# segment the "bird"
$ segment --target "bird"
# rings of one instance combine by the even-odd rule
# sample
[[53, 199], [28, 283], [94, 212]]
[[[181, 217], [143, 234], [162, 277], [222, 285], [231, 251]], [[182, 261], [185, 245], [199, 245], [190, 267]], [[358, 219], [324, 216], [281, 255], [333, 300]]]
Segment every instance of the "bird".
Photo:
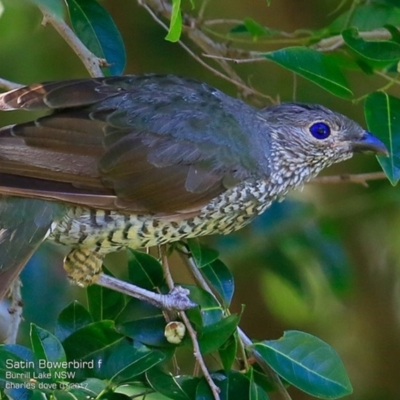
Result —
[[243, 227], [268, 208], [274, 200], [283, 198], [290, 190], [300, 187], [329, 165], [351, 158], [357, 151], [387, 156], [388, 152], [383, 142], [350, 119], [321, 105], [301, 103], [283, 103], [259, 109], [197, 80], [173, 75], [144, 74], [80, 79], [41, 83], [15, 89], [0, 95], [0, 111], [18, 110], [41, 111], [45, 114], [34, 120], [0, 128], [0, 298], [4, 297], [9, 286], [44, 239], [72, 247], [63, 264], [72, 280], [84, 285], [94, 282], [106, 254], [127, 247], [135, 249], [165, 244], [184, 239], [214, 234], [228, 234]]

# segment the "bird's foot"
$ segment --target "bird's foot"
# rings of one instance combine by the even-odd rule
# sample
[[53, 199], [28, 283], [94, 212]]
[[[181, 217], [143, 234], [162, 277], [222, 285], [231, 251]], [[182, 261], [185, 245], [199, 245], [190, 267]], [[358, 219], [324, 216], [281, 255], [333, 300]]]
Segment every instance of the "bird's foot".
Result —
[[177, 286], [172, 289], [170, 293], [164, 294], [155, 293], [137, 286], [110, 276], [109, 275], [101, 274], [101, 275], [96, 283], [101, 286], [109, 288], [147, 302], [161, 309], [175, 311], [183, 311], [197, 306], [189, 298], [190, 290]]
[[68, 275], [69, 279], [80, 286], [85, 287], [96, 282], [99, 278], [102, 271], [103, 256], [84, 247], [79, 247], [74, 249], [68, 254], [64, 260], [64, 268]]

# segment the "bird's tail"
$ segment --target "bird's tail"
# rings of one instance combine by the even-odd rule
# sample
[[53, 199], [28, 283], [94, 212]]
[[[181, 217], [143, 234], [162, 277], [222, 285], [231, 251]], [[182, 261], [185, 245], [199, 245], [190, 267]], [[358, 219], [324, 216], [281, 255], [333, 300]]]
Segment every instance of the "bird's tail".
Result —
[[5, 196], [0, 196], [0, 300], [5, 296], [13, 280], [18, 276], [29, 259], [41, 243], [47, 236], [52, 223], [57, 220], [62, 216], [64, 207], [56, 203], [39, 200]]

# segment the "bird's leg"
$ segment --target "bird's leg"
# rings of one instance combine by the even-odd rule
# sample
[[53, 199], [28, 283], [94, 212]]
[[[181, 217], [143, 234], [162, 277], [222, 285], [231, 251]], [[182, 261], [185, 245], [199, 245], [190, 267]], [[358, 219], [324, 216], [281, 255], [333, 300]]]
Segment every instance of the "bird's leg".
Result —
[[73, 282], [83, 287], [93, 284], [97, 284], [145, 301], [159, 308], [164, 309], [178, 311], [189, 309], [196, 305], [188, 298], [189, 291], [178, 286], [172, 289], [170, 293], [166, 295], [152, 292], [102, 273], [102, 268], [103, 256], [84, 247], [79, 247], [72, 250], [66, 257], [64, 261], [64, 268]]
[[85, 247], [78, 247], [71, 250], [64, 260], [64, 268], [68, 275], [69, 279], [80, 286], [85, 287], [97, 281], [102, 273], [102, 265], [104, 256], [96, 252], [91, 251]]

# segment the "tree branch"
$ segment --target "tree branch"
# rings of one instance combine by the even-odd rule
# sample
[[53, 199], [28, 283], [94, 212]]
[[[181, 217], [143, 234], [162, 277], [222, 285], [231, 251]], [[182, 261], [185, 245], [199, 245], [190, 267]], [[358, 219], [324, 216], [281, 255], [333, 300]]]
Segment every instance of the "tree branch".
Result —
[[68, 25], [61, 19], [53, 15], [44, 7], [39, 7], [43, 15], [43, 25], [50, 23], [60, 35], [73, 50], [81, 60], [91, 76], [94, 77], [102, 77], [103, 73], [101, 67], [107, 66], [106, 60], [99, 58], [90, 51], [88, 49], [80, 40]]
[[[312, 46], [315, 49], [322, 52], [327, 52], [335, 50], [345, 44], [344, 40], [342, 35], [336, 35], [321, 40], [317, 43]], [[391, 35], [389, 31], [385, 29], [378, 29], [370, 31], [359, 32], [358, 37], [365, 39], [374, 40], [372, 39], [383, 40], [390, 39]]]
[[102, 273], [101, 273], [98, 279], [93, 283], [105, 287], [149, 303], [164, 310], [170, 310], [175, 311], [182, 310], [194, 307], [195, 305], [188, 297], [189, 291], [179, 286], [172, 287], [170, 293], [164, 295], [164, 294], [155, 293], [140, 287]]
[[374, 173], [354, 174], [344, 174], [332, 176], [324, 176], [315, 178], [308, 183], [321, 184], [334, 184], [349, 183], [353, 183], [360, 184], [365, 187], [368, 187], [368, 181], [375, 180], [382, 180], [388, 178], [384, 172], [372, 172]]

